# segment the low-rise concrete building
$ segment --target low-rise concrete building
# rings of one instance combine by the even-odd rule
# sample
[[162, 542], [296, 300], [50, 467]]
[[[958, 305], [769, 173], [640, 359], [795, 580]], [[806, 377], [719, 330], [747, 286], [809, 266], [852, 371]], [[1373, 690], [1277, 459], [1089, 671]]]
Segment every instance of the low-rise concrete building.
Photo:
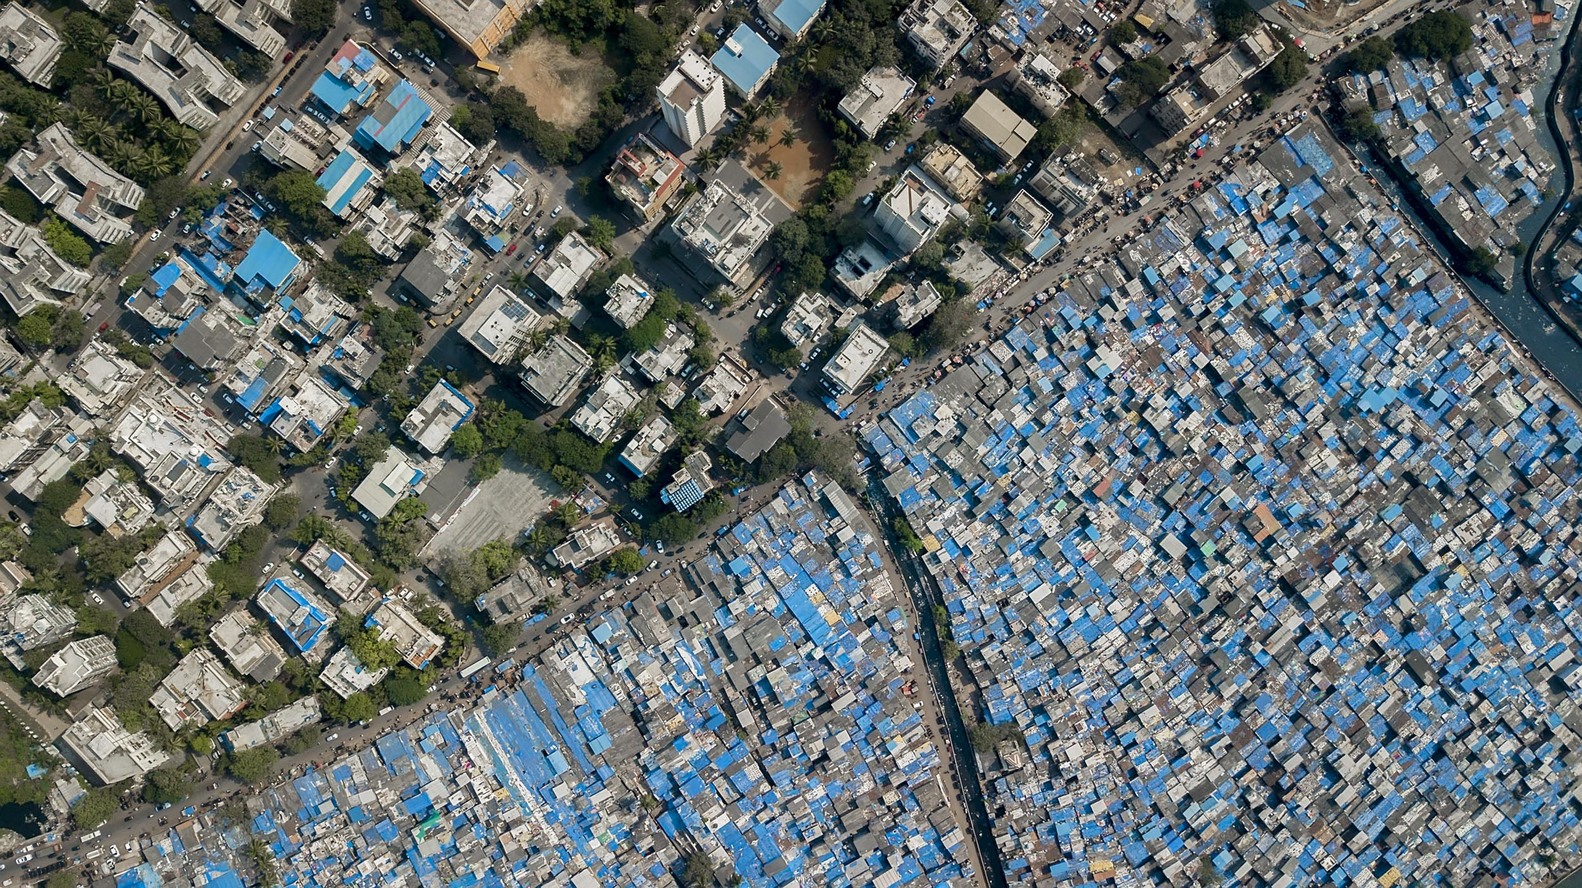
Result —
[[526, 620], [552, 598], [559, 598], [560, 585], [557, 581], [547, 578], [524, 559], [520, 561], [511, 575], [497, 583], [474, 601], [475, 607], [494, 623], [501, 624]]
[[274, 26], [274, 21], [278, 19], [291, 22], [291, 3], [284, 0], [197, 0], [198, 7], [213, 15], [224, 28], [257, 51], [273, 58], [280, 58], [285, 50], [286, 40]]
[[70, 414], [68, 410], [48, 407], [39, 398], [28, 402], [17, 415], [0, 427], [0, 472], [9, 473], [30, 464], [42, 454], [54, 440], [64, 433]]
[[403, 605], [392, 599], [386, 598], [367, 616], [365, 625], [376, 629], [381, 639], [391, 644], [404, 662], [414, 669], [422, 670], [443, 650], [444, 640], [427, 627]]
[[305, 653], [312, 651], [322, 642], [333, 619], [333, 611], [311, 592], [292, 584], [281, 578], [274, 578], [264, 585], [255, 598], [256, 603], [265, 615], [282, 633], [295, 651]]
[[639, 132], [630, 139], [617, 154], [604, 180], [614, 194], [626, 204], [636, 218], [643, 222], [652, 222], [663, 215], [665, 206], [685, 180], [685, 167], [678, 157], [658, 144], [645, 133]]
[[671, 422], [663, 414], [656, 414], [637, 430], [618, 456], [619, 462], [638, 477], [644, 477], [660, 460], [676, 439], [677, 435]]
[[901, 15], [898, 25], [912, 48], [921, 59], [936, 69], [942, 68], [960, 52], [977, 29], [979, 23], [960, 0], [916, 0]]
[[760, 0], [758, 6], [764, 23], [785, 41], [794, 41], [800, 39], [808, 32], [826, 5], [826, 0]]
[[522, 360], [519, 377], [526, 390], [544, 405], [551, 407], [563, 407], [576, 392], [592, 368], [592, 359], [578, 344], [564, 336], [557, 335], [549, 338], [542, 347], [530, 353]]
[[465, 179], [477, 168], [493, 144], [492, 140], [484, 147], [475, 146], [448, 122], [441, 122], [431, 130], [428, 138], [401, 159], [400, 163], [415, 170], [431, 190], [443, 198], [456, 193]]
[[730, 436], [726, 442], [726, 450], [748, 463], [754, 462], [788, 434], [791, 428], [784, 410], [772, 399], [766, 399], [751, 410], [734, 421], [730, 429]]
[[1040, 243], [1053, 218], [1052, 212], [1041, 204], [1026, 188], [1016, 193], [1003, 209], [996, 223], [1001, 232], [1030, 252], [1035, 245]]
[[891, 321], [895, 328], [903, 330], [913, 327], [932, 315], [942, 302], [942, 296], [931, 281], [924, 281], [902, 287], [896, 297], [888, 303]]
[[6, 168], [38, 202], [51, 209], [90, 238], [100, 243], [114, 243], [131, 235], [132, 227], [127, 217], [138, 208], [145, 192], [130, 179], [114, 171], [101, 159], [80, 147], [69, 130], [62, 123], [55, 123], [39, 132], [32, 143], [24, 146], [7, 162]]
[[400, 424], [401, 431], [414, 441], [423, 452], [437, 454], [444, 451], [453, 432], [470, 418], [476, 406], [450, 383], [441, 379], [407, 415]]
[[679, 373], [685, 367], [696, 340], [691, 328], [668, 321], [660, 340], [647, 350], [633, 357], [632, 361], [642, 376], [654, 384], [658, 384]]
[[111, 536], [123, 537], [138, 533], [153, 520], [155, 506], [135, 481], [123, 480], [115, 468], [110, 468], [91, 479], [84, 485], [84, 493], [89, 497], [83, 508], [84, 515]]
[[[723, 76], [726, 83], [745, 99], [752, 100], [766, 83], [778, 66], [779, 54], [757, 31], [744, 22], [725, 38], [708, 62]], [[805, 0], [788, 0], [788, 2], [805, 2]]]
[[228, 107], [243, 98], [247, 89], [223, 64], [173, 23], [158, 15], [152, 8], [138, 5], [127, 24], [127, 32], [111, 51], [106, 63], [139, 83], [163, 103], [177, 122], [201, 129], [214, 125], [220, 119], [210, 103]]
[[68, 264], [50, 247], [39, 229], [25, 225], [10, 215], [0, 211], [0, 297], [15, 316], [20, 317], [42, 306], [60, 305], [62, 296], [75, 295], [83, 290], [92, 278], [88, 270]]
[[639, 404], [640, 395], [620, 374], [611, 374], [592, 390], [583, 404], [569, 417], [570, 424], [594, 441], [602, 444], [611, 438], [624, 420], [627, 413]]
[[902, 105], [915, 89], [917, 82], [894, 67], [874, 67], [864, 74], [857, 88], [846, 94], [838, 105], [839, 113], [869, 139], [875, 139], [886, 122]]
[[117, 577], [115, 585], [127, 600], [146, 604], [161, 588], [199, 561], [199, 552], [191, 537], [179, 530], [169, 530], [151, 547], [137, 556], [132, 566]]
[[472, 253], [459, 236], [448, 227], [441, 227], [434, 234], [433, 240], [404, 266], [397, 279], [398, 289], [435, 312], [447, 310], [459, 291], [464, 273], [472, 258]]
[[231, 469], [209, 496], [195, 515], [188, 519], [187, 528], [199, 541], [213, 551], [219, 552], [241, 531], [262, 521], [264, 512], [277, 487], [260, 479], [251, 469], [237, 465]]
[[210, 640], [224, 655], [238, 673], [258, 682], [273, 680], [281, 673], [287, 657], [285, 650], [244, 607], [229, 612], [212, 626], [209, 633]]
[[243, 683], [231, 674], [212, 651], [201, 646], [183, 657], [169, 675], [158, 685], [149, 702], [171, 730], [178, 731], [193, 725], [199, 726], [231, 717], [247, 706]]
[[350, 408], [350, 402], [338, 389], [328, 384], [317, 374], [305, 371], [292, 381], [286, 393], [278, 398], [260, 414], [260, 420], [297, 452], [308, 452], [316, 446], [333, 430]]
[[1033, 124], [1021, 117], [992, 92], [984, 90], [961, 118], [961, 125], [969, 133], [975, 136], [995, 153], [1003, 163], [1011, 163], [1017, 159], [1036, 135], [1037, 129]]
[[415, 462], [397, 448], [392, 447], [381, 461], [371, 468], [368, 474], [353, 491], [353, 499], [376, 520], [381, 519], [390, 513], [396, 504], [409, 496], [419, 495], [428, 487], [429, 475], [427, 468]]
[[72, 611], [53, 603], [42, 595], [28, 594], [19, 596], [4, 603], [0, 624], [0, 652], [18, 669], [27, 669], [23, 653], [69, 638], [77, 624], [76, 616]]
[[107, 786], [138, 777], [168, 762], [172, 756], [162, 750], [147, 733], [130, 733], [109, 707], [93, 707], [79, 714], [56, 744], [72, 764], [99, 784]]
[[1070, 93], [1057, 81], [1062, 69], [1058, 63], [1044, 52], [1031, 52], [1023, 55], [1010, 73], [1009, 81], [1016, 92], [1028, 99], [1031, 104], [1044, 115], [1053, 115], [1070, 99]]
[[0, 12], [0, 58], [22, 78], [46, 89], [51, 86], [57, 62], [64, 48], [64, 43], [55, 29], [47, 20], [18, 2], [10, 2]]
[[1042, 198], [1056, 211], [1064, 217], [1070, 217], [1080, 213], [1093, 204], [1095, 187], [1099, 182], [1099, 174], [1089, 159], [1083, 155], [1072, 153], [1064, 156], [1049, 158], [1028, 183], [1028, 187]]
[[480, 301], [458, 328], [458, 335], [487, 359], [496, 366], [509, 366], [528, 343], [531, 335], [545, 324], [545, 318], [521, 297], [502, 286], [496, 284]]
[[849, 395], [856, 392], [866, 378], [881, 365], [889, 346], [885, 338], [865, 323], [858, 323], [851, 330], [847, 337], [826, 363], [822, 371], [824, 385], [836, 396]]
[[727, 354], [721, 356], [716, 365], [698, 385], [692, 395], [699, 403], [699, 410], [706, 416], [717, 415], [729, 409], [755, 379], [756, 375], [735, 357]]
[[118, 667], [115, 644], [109, 636], [97, 635], [72, 641], [51, 655], [33, 676], [32, 682], [39, 687], [63, 698], [79, 691], [115, 673]]
[[358, 216], [372, 204], [383, 183], [383, 176], [370, 162], [353, 148], [347, 146], [336, 155], [317, 177], [316, 182], [326, 193], [321, 203], [333, 215], [343, 220]]
[[892, 189], [881, 198], [875, 210], [874, 221], [891, 246], [903, 257], [909, 255], [934, 237], [951, 217], [952, 201], [936, 185], [913, 167], [905, 171]]
[[497, 239], [515, 217], [529, 213], [532, 205], [526, 198], [528, 191], [527, 175], [520, 163], [512, 161], [502, 167], [496, 166], [481, 174], [476, 185], [462, 201], [459, 211], [460, 217], [490, 244], [491, 249], [498, 251], [504, 248], [504, 242]]

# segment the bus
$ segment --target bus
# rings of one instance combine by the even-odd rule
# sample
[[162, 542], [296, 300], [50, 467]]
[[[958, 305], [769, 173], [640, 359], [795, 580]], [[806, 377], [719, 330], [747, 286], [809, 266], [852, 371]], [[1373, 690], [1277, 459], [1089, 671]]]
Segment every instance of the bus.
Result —
[[463, 679], [469, 678], [486, 668], [491, 663], [491, 659], [487, 657], [483, 657], [461, 670], [460, 675]]

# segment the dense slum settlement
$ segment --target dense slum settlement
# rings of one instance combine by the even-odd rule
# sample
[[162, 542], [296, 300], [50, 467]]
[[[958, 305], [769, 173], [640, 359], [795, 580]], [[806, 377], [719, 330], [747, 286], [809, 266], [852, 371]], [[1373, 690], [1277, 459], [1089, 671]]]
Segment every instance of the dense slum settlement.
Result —
[[1554, 50], [1551, 29], [1535, 23], [1535, 13], [1526, 2], [1493, 3], [1471, 18], [1475, 47], [1452, 64], [1397, 56], [1383, 70], [1341, 78], [1337, 84], [1345, 108], [1370, 110], [1381, 134], [1384, 152], [1405, 182], [1420, 193], [1431, 219], [1467, 250], [1486, 249], [1494, 261], [1490, 272], [1503, 282], [1511, 281], [1519, 254], [1526, 249], [1517, 228], [1543, 202], [1554, 167], [1550, 154], [1538, 140], [1538, 126], [1533, 116], [1533, 86], [1544, 78]]
[[984, 760], [986, 793], [1010, 883], [1024, 885], [1197, 883], [1439, 885], [1540, 884], [1557, 856], [1576, 853], [1579, 732], [1576, 491], [1582, 436], [1573, 407], [1509, 343], [1332, 141], [1303, 125], [1123, 247], [1113, 263], [1063, 282], [1003, 337], [861, 430], [892, 496], [922, 539], [989, 723], [1011, 726]]
[[[270, 843], [287, 886], [334, 886], [353, 884], [673, 886], [689, 855], [704, 853], [720, 874], [736, 873], [752, 886], [946, 884], [972, 876], [964, 831], [946, 800], [944, 766], [919, 709], [923, 683], [910, 625], [866, 517], [836, 484], [812, 475], [784, 487], [759, 511], [732, 527], [681, 574], [661, 581], [621, 609], [595, 615], [532, 663], [503, 662], [477, 676], [483, 686], [472, 709], [434, 713], [360, 751], [257, 794], [247, 802], [252, 833]], [[248, 836], [203, 814], [173, 830], [128, 878], [168, 888], [202, 884], [191, 862], [213, 857], [236, 867]]]

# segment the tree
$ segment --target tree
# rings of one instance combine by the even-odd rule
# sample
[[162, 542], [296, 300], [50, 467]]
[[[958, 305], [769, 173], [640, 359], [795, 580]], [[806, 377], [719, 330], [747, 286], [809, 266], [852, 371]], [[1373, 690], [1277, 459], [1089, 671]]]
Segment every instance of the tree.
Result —
[[674, 545], [684, 543], [697, 535], [699, 528], [692, 520], [681, 514], [672, 512], [663, 515], [651, 523], [646, 529], [648, 537]]
[[[44, 884], [43, 888], [74, 888], [82, 877], [81, 873], [73, 869], [63, 869], [54, 872]], [[83, 878], [83, 882], [88, 881]]]
[[388, 702], [394, 706], [406, 706], [418, 703], [427, 695], [427, 687], [416, 672], [409, 670], [402, 670], [389, 676], [384, 680], [383, 685]]
[[282, 493], [276, 495], [269, 503], [265, 510], [264, 519], [264, 524], [272, 530], [283, 531], [290, 527], [297, 519], [300, 509], [300, 498], [291, 494]]
[[713, 888], [716, 882], [716, 874], [711, 858], [705, 852], [699, 851], [688, 854], [685, 859], [685, 865], [681, 878], [682, 888]]
[[52, 215], [44, 220], [41, 229], [44, 239], [50, 248], [65, 262], [84, 268], [92, 261], [92, 250], [88, 242], [70, 229], [64, 221]]
[[230, 754], [224, 762], [224, 768], [230, 776], [247, 784], [256, 785], [267, 782], [274, 776], [279, 755], [274, 748], [266, 746]]
[[1469, 21], [1456, 12], [1445, 10], [1434, 10], [1401, 28], [1396, 35], [1396, 46], [1401, 53], [1408, 56], [1440, 61], [1448, 61], [1469, 50], [1473, 44], [1473, 37]]
[[1287, 45], [1271, 64], [1266, 73], [1267, 81], [1275, 92], [1282, 92], [1299, 83], [1307, 76], [1307, 61], [1305, 53], [1293, 45]]
[[293, 0], [291, 7], [293, 22], [309, 34], [323, 34], [335, 23], [336, 5], [332, 0]]
[[1138, 32], [1134, 23], [1129, 19], [1122, 19], [1113, 25], [1110, 32], [1111, 41], [1118, 45], [1128, 44], [1138, 39]]
[[118, 808], [120, 793], [116, 786], [92, 788], [79, 799], [72, 809], [72, 818], [78, 830], [83, 831], [95, 829], [107, 822]]
[[376, 716], [377, 710], [372, 700], [364, 693], [355, 693], [346, 699], [340, 711], [344, 720], [353, 723], [370, 720]]
[[607, 557], [604, 566], [607, 572], [617, 573], [628, 576], [634, 575], [642, 570], [644, 565], [641, 557], [633, 547], [623, 547]]
[[1216, 26], [1222, 38], [1226, 40], [1235, 40], [1255, 30], [1260, 25], [1260, 20], [1256, 13], [1245, 0], [1218, 0], [1211, 6]]
[[610, 252], [614, 242], [615, 228], [611, 222], [597, 215], [593, 215], [589, 218], [583, 231], [584, 236], [591, 245], [606, 253]]
[[1170, 77], [1168, 67], [1156, 56], [1149, 56], [1142, 59], [1131, 59], [1122, 64], [1117, 72], [1122, 81], [1117, 93], [1122, 102], [1130, 107], [1137, 107], [1153, 99], [1168, 82]]
[[919, 339], [919, 343], [926, 352], [935, 352], [952, 348], [962, 340], [971, 329], [975, 311], [974, 306], [965, 300], [957, 299], [943, 304], [927, 322]]
[[1496, 255], [1485, 246], [1480, 245], [1464, 255], [1464, 262], [1468, 272], [1473, 275], [1482, 275], [1486, 274], [1494, 269], [1497, 261]]
[[1356, 46], [1346, 57], [1346, 64], [1349, 70], [1355, 73], [1366, 74], [1384, 68], [1394, 56], [1394, 48], [1389, 40], [1381, 36], [1371, 36]]
[[167, 766], [153, 770], [146, 776], [142, 791], [143, 799], [152, 804], [175, 804], [185, 799], [191, 789], [191, 782], [186, 772], [177, 766]]
[[488, 480], [498, 474], [502, 467], [502, 462], [499, 455], [491, 452], [480, 455], [474, 463], [469, 472], [469, 480], [471, 484], [476, 485]]
[[783, 172], [783, 165], [775, 161], [771, 161], [766, 164], [765, 174], [769, 180], [776, 180], [780, 178]]
[[279, 456], [281, 445], [279, 439], [271, 438], [267, 439], [259, 435], [237, 434], [228, 441], [226, 448], [236, 462], [252, 471], [263, 481], [273, 484], [281, 481], [281, 469]]
[[519, 624], [512, 622], [506, 623], [492, 623], [482, 629], [479, 638], [480, 645], [484, 653], [491, 657], [499, 656], [519, 643], [521, 633]]
[[404, 167], [386, 178], [384, 184], [384, 192], [394, 200], [398, 206], [426, 215], [432, 211], [436, 202], [419, 175], [413, 167]]
[[1083, 68], [1074, 66], [1063, 71], [1057, 78], [1057, 82], [1068, 90], [1073, 90], [1082, 83], [1086, 76], [1086, 72]]
[[297, 170], [288, 170], [276, 174], [266, 182], [263, 188], [265, 195], [275, 202], [299, 225], [315, 234], [324, 235], [336, 230], [334, 221], [323, 204], [327, 192], [309, 172]]
[[1366, 108], [1358, 108], [1350, 111], [1341, 121], [1341, 130], [1348, 138], [1359, 141], [1368, 141], [1379, 137], [1381, 131], [1373, 118], [1372, 112]]
[[449, 445], [457, 457], [463, 459], [469, 459], [484, 451], [484, 440], [483, 435], [476, 424], [467, 424], [454, 431], [449, 440]]

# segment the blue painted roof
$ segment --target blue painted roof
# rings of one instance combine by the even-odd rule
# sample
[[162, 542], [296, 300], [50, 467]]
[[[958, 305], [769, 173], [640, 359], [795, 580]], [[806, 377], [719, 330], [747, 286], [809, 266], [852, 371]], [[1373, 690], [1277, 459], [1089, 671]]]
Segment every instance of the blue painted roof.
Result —
[[826, 0], [782, 0], [779, 5], [767, 13], [767, 17], [775, 21], [792, 34], [801, 34], [811, 21], [819, 15], [826, 5]]
[[754, 92], [778, 62], [779, 54], [750, 26], [742, 23], [710, 59], [711, 64], [737, 89], [744, 94]]
[[410, 81], [402, 80], [391, 92], [359, 125], [354, 136], [357, 143], [366, 147], [377, 146], [392, 154], [397, 153], [410, 144], [420, 128], [433, 114], [432, 108], [420, 97], [415, 86]]
[[302, 594], [277, 577], [265, 586], [265, 590], [272, 588], [277, 589], [298, 606], [298, 612], [290, 616], [291, 626], [279, 621], [274, 615], [270, 615], [270, 619], [275, 622], [299, 651], [306, 652], [316, 645], [329, 623], [329, 617], [306, 599]]
[[[329, 206], [330, 210], [337, 215], [341, 214], [352, 200], [373, 177], [373, 169], [353, 152], [348, 149], [342, 151], [326, 168], [316, 181], [327, 193], [333, 199]], [[352, 181], [344, 181], [349, 174]]]
[[300, 264], [300, 259], [286, 244], [267, 230], [263, 230], [258, 235], [243, 261], [237, 267], [235, 273], [242, 286], [251, 289], [255, 280], [274, 289], [280, 289], [290, 282]]
[[325, 71], [317, 79], [310, 90], [313, 96], [338, 115], [344, 113], [353, 103], [365, 98], [365, 90], [343, 80]]

